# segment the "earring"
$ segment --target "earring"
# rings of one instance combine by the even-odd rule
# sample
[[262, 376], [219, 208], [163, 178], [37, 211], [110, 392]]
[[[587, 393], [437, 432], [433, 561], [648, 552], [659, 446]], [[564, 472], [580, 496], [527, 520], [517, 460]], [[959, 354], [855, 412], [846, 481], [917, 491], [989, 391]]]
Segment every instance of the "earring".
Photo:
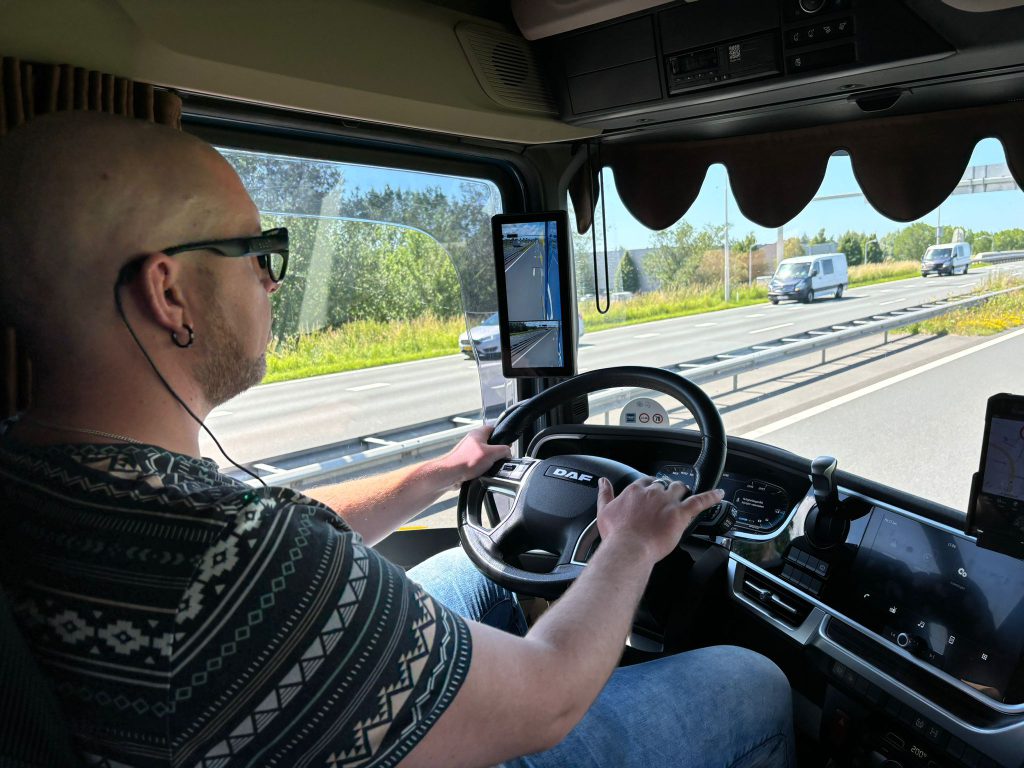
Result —
[[184, 329], [187, 331], [188, 335], [187, 341], [183, 343], [177, 338], [177, 331], [172, 331], [170, 334], [171, 339], [176, 346], [180, 348], [188, 348], [192, 346], [194, 342], [194, 335], [193, 328], [187, 324], [183, 324]]

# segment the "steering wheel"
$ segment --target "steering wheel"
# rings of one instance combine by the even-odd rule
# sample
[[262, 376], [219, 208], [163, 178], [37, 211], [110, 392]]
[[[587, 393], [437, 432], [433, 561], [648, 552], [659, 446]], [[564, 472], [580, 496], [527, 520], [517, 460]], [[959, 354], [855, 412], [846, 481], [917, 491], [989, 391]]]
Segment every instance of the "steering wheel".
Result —
[[[462, 484], [458, 505], [458, 530], [463, 547], [478, 569], [492, 580], [516, 592], [548, 598], [558, 597], [580, 574], [599, 538], [596, 523], [598, 477], [607, 477], [617, 494], [644, 473], [618, 461], [590, 455], [563, 455], [540, 460], [528, 457], [498, 463], [482, 476]], [[642, 387], [674, 397], [691, 412], [701, 432], [701, 451], [694, 465], [696, 494], [717, 487], [725, 465], [727, 442], [723, 420], [711, 399], [698, 385], [664, 369], [627, 366], [591, 371], [561, 382], [503, 413], [488, 443], [511, 445], [533, 421], [564, 402], [578, 396], [613, 387]], [[559, 554], [556, 566], [548, 573], [537, 573], [508, 564], [508, 558], [532, 548]], [[512, 501], [507, 515], [500, 522], [492, 505], [488, 510], [492, 529], [484, 527], [483, 512], [492, 494], [501, 494]]]

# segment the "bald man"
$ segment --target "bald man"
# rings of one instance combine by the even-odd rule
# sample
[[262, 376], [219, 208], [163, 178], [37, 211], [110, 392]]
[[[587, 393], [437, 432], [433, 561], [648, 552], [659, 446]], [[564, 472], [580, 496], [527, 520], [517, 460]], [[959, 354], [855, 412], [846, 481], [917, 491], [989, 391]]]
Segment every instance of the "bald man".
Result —
[[479, 474], [507, 455], [507, 447], [487, 445], [488, 429], [476, 430], [449, 454], [413, 468], [304, 495], [284, 488], [253, 489], [224, 476], [198, 453], [199, 424], [215, 406], [262, 380], [271, 322], [269, 298], [280, 282], [287, 233], [261, 231], [259, 214], [233, 170], [215, 150], [186, 134], [124, 118], [78, 113], [38, 118], [0, 141], [0, 307], [26, 344], [37, 374], [32, 409], [0, 426], [0, 517], [5, 529], [0, 576], [21, 628], [53, 684], [81, 755], [88, 764], [129, 766], [246, 765], [473, 766], [509, 760], [518, 765], [790, 765], [793, 757], [788, 684], [771, 661], [738, 648], [712, 648], [613, 671], [652, 566], [672, 550], [695, 515], [721, 498], [719, 491], [687, 498], [683, 485], [637, 482], [617, 496], [602, 479], [598, 507], [602, 545], [582, 577], [528, 633], [514, 595], [487, 582], [453, 551], [406, 574], [368, 548], [450, 488]]

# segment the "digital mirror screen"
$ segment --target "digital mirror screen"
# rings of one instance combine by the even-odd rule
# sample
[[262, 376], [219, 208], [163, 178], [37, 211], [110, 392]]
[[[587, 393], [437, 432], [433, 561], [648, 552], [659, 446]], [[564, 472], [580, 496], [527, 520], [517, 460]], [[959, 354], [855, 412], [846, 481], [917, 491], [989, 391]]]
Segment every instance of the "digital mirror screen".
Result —
[[496, 216], [493, 223], [498, 284], [499, 315], [504, 373], [506, 377], [539, 376], [569, 376], [575, 373], [573, 309], [568, 296], [571, 284], [567, 269], [570, 258], [567, 245], [567, 219], [564, 211], [539, 214]]
[[969, 539], [886, 510], [875, 509], [854, 563], [853, 590], [846, 609], [853, 618], [895, 643], [901, 632], [909, 642], [908, 649], [920, 658], [992, 698], [1008, 702], [1008, 693], [1019, 700], [1022, 692], [1007, 690], [1021, 661], [1024, 638], [1024, 562], [1002, 554], [982, 549]]

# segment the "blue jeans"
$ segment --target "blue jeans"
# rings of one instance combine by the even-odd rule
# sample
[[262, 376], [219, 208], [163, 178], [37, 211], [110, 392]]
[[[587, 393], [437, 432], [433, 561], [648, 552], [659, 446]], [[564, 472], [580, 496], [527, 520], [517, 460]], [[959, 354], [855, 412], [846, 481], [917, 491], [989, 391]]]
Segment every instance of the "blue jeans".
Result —
[[[522, 757], [505, 764], [508, 768], [646, 768], [668, 766], [739, 768], [770, 768], [795, 766], [790, 685], [781, 671], [768, 658], [739, 647], [714, 646], [617, 669], [582, 720], [558, 746], [542, 753]], [[444, 605], [467, 618], [522, 635], [526, 632], [526, 620], [514, 594], [486, 579], [458, 548], [441, 553], [408, 571], [408, 575]]]

